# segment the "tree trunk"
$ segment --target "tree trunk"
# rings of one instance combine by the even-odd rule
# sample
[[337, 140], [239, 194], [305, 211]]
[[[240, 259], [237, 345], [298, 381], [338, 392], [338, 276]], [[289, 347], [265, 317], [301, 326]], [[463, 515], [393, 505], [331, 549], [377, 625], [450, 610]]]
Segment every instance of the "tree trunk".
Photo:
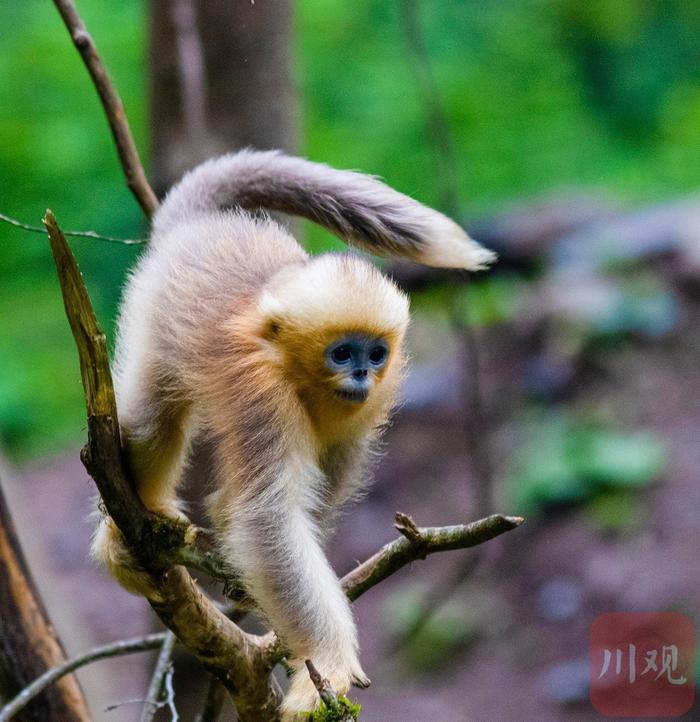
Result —
[[[43, 672], [66, 660], [63, 648], [50, 622], [26, 565], [2, 490], [0, 486], [0, 699], [7, 702]], [[17, 716], [16, 720], [43, 722], [89, 722], [90, 718], [83, 695], [75, 677], [71, 675], [65, 677], [50, 687], [31, 703]]]
[[150, 0], [150, 52], [151, 150], [150, 177], [159, 196], [186, 170], [206, 158], [243, 147], [294, 149], [296, 107], [292, 77], [292, 19], [291, 0]]

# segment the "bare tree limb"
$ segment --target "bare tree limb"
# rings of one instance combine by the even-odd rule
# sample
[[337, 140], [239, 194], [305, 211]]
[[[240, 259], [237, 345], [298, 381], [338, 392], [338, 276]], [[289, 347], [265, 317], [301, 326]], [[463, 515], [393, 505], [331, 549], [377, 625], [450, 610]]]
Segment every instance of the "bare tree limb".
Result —
[[241, 722], [275, 720], [281, 699], [281, 690], [270, 674], [275, 661], [267, 652], [266, 638], [246, 633], [220, 612], [209, 598], [204, 595], [183, 567], [177, 566], [159, 576], [157, 590], [162, 600], [148, 600], [163, 623], [175, 632], [182, 643], [198, 658], [205, 668], [224, 684], [235, 704]]
[[[167, 633], [158, 633], [119, 641], [98, 647], [64, 662], [52, 668], [43, 674], [26, 687], [11, 701], [0, 710], [0, 722], [6, 722], [11, 719], [48, 686], [77, 669], [100, 659], [118, 656], [160, 648], [167, 637]], [[87, 715], [84, 719], [91, 719]]]
[[[490, 540], [521, 525], [524, 521], [523, 517], [506, 516], [495, 514], [470, 524], [439, 527], [415, 527], [410, 532], [410, 537], [404, 536], [387, 544], [371, 557], [342, 578], [341, 585], [352, 602], [365, 592], [399, 570], [406, 565], [437, 552], [469, 548]], [[397, 513], [397, 526], [405, 535], [405, 520], [411, 518]]]
[[91, 37], [78, 13], [72, 0], [53, 0], [60, 14], [75, 46], [81, 56], [96, 89], [109, 123], [120, 161], [128, 186], [146, 215], [150, 218], [158, 206], [158, 201], [145, 175], [132, 135], [121, 98], [112, 84], [106, 69]]
[[161, 648], [147, 693], [141, 717], [139, 722], [151, 722], [160, 706], [159, 699], [166, 675], [171, 665], [171, 660], [176, 638], [172, 632], [168, 631]]
[[176, 563], [189, 563], [221, 579], [226, 577], [224, 566], [212, 550], [210, 541], [205, 533], [193, 526], [162, 518], [146, 510], [129, 482], [122, 452], [114, 393], [108, 359], [106, 340], [97, 323], [89, 298], [73, 256], [51, 211], [47, 210], [44, 223], [48, 233], [63, 295], [65, 309], [77, 345], [88, 415], [88, 444], [81, 455], [84, 463], [93, 477], [112, 517], [127, 540], [138, 540], [133, 551], [146, 567], [166, 568]]
[[[406, 565], [437, 552], [476, 546], [518, 527], [523, 521], [522, 517], [508, 517], [497, 514], [470, 524], [442, 527], [418, 527], [408, 515], [397, 514], [397, 527], [412, 528], [409, 538], [403, 536], [386, 545], [366, 561], [344, 577], [341, 582], [348, 597], [354, 600]], [[238, 639], [229, 647], [231, 641], [226, 626], [218, 629], [208, 626], [205, 635], [196, 629], [184, 635], [183, 643], [200, 658], [208, 669], [218, 669], [228, 661], [235, 665], [239, 656], [252, 651], [258, 665], [257, 671], [264, 676], [269, 674], [271, 659], [276, 660], [282, 653], [272, 635], [261, 637], [245, 635], [254, 645], [253, 649], [238, 650]], [[6, 722], [51, 683], [74, 670], [99, 659], [162, 647], [170, 633], [162, 632], [98, 647], [48, 671], [23, 690], [14, 700], [0, 710], [0, 722]], [[168, 599], [160, 606], [175, 617], [173, 626], [183, 629], [196, 628], [199, 620], [210, 620], [213, 606], [197, 588], [184, 570], [178, 567], [164, 577], [181, 576], [173, 586], [173, 594], [181, 597], [182, 603]], [[275, 720], [274, 716], [246, 716], [252, 710], [239, 708], [240, 701], [234, 697], [241, 720]], [[201, 648], [201, 638], [208, 636], [207, 648]], [[220, 693], [216, 689], [211, 696], [218, 698], [212, 707], [219, 702]], [[217, 720], [216, 716], [201, 717], [202, 721]], [[158, 605], [152, 604], [160, 616]], [[212, 672], [219, 681], [221, 675]], [[271, 704], [279, 704], [276, 698]]]

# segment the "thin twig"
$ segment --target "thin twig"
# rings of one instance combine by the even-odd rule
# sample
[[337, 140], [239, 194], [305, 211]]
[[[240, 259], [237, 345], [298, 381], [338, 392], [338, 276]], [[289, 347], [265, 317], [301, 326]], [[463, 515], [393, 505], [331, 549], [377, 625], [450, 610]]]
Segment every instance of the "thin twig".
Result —
[[[173, 665], [168, 661], [164, 669], [164, 674], [161, 680], [165, 689], [166, 695], [164, 700], [158, 701], [157, 697], [154, 699], [138, 699], [126, 700], [106, 707], [105, 712], [113, 711], [127, 705], [144, 705], [144, 710], [149, 710], [150, 714], [149, 719], [152, 719], [157, 711], [167, 706], [171, 711], [171, 721], [176, 722], [179, 718], [174, 702], [174, 690], [172, 680], [174, 672]], [[159, 687], [158, 693], [161, 692]]]
[[179, 716], [175, 704], [175, 694], [173, 684], [173, 679], [174, 669], [172, 663], [169, 663], [166, 669], [166, 673], [164, 679], [164, 683], [166, 695], [163, 705], [169, 707], [171, 714], [171, 722], [178, 722]]
[[64, 676], [81, 667], [101, 659], [157, 649], [162, 646], [168, 633], [157, 633], [115, 642], [95, 648], [81, 655], [75, 657], [49, 670], [25, 688], [12, 700], [0, 710], [0, 722], [7, 722], [48, 686]]
[[91, 77], [100, 99], [110, 127], [127, 184], [144, 212], [148, 217], [152, 216], [158, 206], [158, 201], [147, 179], [136, 148], [121, 98], [112, 83], [93, 41], [76, 9], [72, 0], [53, 0]]
[[175, 635], [170, 631], [168, 631], [157, 660], [149, 687], [147, 693], [145, 703], [140, 720], [140, 722], [151, 722], [155, 714], [159, 707], [159, 699], [163, 685], [164, 680], [171, 666], [171, 659], [176, 639]]
[[[129, 245], [140, 245], [146, 243], [146, 239], [125, 239], [103, 235], [91, 230], [86, 231], [63, 231], [64, 235], [74, 237], [82, 237], [95, 239], [118, 244]], [[27, 224], [15, 219], [0, 213], [0, 221], [24, 230], [37, 233], [44, 235], [46, 234], [46, 228]]]
[[411, 516], [397, 511], [395, 515], [395, 528], [412, 543], [417, 544], [421, 542], [420, 531]]

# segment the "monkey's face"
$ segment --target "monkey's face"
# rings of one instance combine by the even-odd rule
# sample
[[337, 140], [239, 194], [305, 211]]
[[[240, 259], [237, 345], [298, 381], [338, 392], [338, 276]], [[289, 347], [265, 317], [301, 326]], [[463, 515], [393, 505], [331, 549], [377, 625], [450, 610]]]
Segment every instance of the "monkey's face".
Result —
[[335, 340], [326, 347], [324, 354], [325, 367], [331, 374], [330, 379], [335, 395], [342, 400], [358, 404], [364, 403], [368, 398], [374, 386], [380, 381], [389, 358], [390, 350], [388, 341], [383, 338], [354, 333]]
[[261, 334], [278, 368], [292, 384], [298, 396], [322, 428], [334, 428], [346, 418], [362, 420], [381, 417], [393, 403], [404, 366], [403, 340], [409, 319], [407, 298], [372, 265], [357, 257], [328, 254], [282, 270], [268, 284], [257, 305], [257, 311], [262, 321]]

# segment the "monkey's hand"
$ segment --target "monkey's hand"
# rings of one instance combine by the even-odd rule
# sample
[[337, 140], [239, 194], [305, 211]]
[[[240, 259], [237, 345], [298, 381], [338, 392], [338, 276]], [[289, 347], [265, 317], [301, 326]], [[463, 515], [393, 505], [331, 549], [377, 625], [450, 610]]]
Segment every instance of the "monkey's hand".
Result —
[[[307, 668], [303, 662], [293, 661], [292, 666], [294, 676], [289, 690], [283, 701], [282, 710], [282, 722], [300, 722], [307, 719], [309, 714], [315, 710], [320, 704], [320, 696], [309, 675]], [[358, 664], [354, 673], [349, 673], [345, 670], [341, 671], [323, 670], [319, 667], [320, 674], [329, 681], [331, 687], [338, 695], [346, 695], [352, 686], [365, 688], [369, 686], [370, 681], [362, 671]]]

